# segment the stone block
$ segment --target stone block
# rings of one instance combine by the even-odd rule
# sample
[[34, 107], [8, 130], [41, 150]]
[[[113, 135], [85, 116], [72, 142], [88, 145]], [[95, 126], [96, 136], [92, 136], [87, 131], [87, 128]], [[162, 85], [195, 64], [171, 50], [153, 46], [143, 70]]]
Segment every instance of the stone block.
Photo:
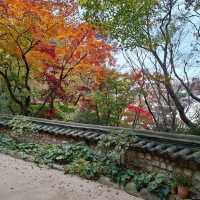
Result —
[[183, 169], [185, 170], [183, 171], [186, 176], [192, 177], [192, 173], [193, 174], [191, 170], [187, 169]]
[[155, 162], [153, 159], [152, 164], [154, 166], [160, 166], [160, 162], [155, 160]]
[[192, 182], [194, 186], [194, 189], [195, 187], [197, 191], [200, 192], [200, 172], [198, 171], [199, 172], [194, 172]]
[[146, 154], [145, 157], [145, 159], [150, 160], [151, 160], [152, 156], [151, 158], [151, 154]]
[[174, 172], [175, 170], [175, 173], [180, 174], [184, 173], [183, 172], [183, 169], [179, 168], [175, 168]]
[[156, 156], [152, 159], [158, 161], [160, 160], [160, 157]]
[[133, 195], [137, 194], [137, 187], [135, 183], [133, 182], [131, 182], [127, 184], [124, 189], [128, 194]]
[[194, 172], [194, 179], [200, 182], [200, 171], [196, 171], [198, 172]]
[[162, 169], [166, 169], [166, 163], [165, 162], [161, 162], [160, 166]]
[[154, 169], [152, 165], [147, 165], [146, 167], [147, 171], [152, 172], [150, 171], [154, 171], [152, 170]]
[[140, 161], [138, 160], [134, 160], [132, 163], [132, 165], [137, 167], [141, 165]]
[[138, 158], [143, 158], [141, 159], [145, 158], [145, 157], [144, 153], [138, 153]]
[[138, 157], [138, 153], [134, 151], [130, 151], [130, 154], [132, 158]]
[[173, 172], [173, 168], [172, 165], [168, 164], [167, 166], [167, 170], [171, 172], [172, 170]]
[[170, 160], [169, 159], [165, 159], [165, 163], [168, 164], [170, 164]]

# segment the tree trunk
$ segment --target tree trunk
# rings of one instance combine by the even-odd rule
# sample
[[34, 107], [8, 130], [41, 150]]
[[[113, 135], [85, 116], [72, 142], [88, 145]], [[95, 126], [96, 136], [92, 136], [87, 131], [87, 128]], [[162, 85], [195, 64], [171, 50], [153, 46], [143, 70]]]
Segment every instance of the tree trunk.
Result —
[[187, 126], [193, 128], [191, 127], [195, 127], [195, 123], [194, 125], [191, 120], [186, 117], [188, 116], [186, 116], [184, 108], [178, 98], [173, 88], [169, 79], [170, 75], [169, 77], [169, 74], [167, 70], [167, 67], [165, 63], [163, 63], [159, 57], [156, 52], [151, 50], [151, 52], [154, 56], [158, 62], [162, 69], [164, 73], [165, 79], [165, 83], [164, 81], [165, 87], [166, 89], [172, 99], [173, 100], [176, 107], [179, 113], [181, 119]]
[[185, 113], [184, 108], [180, 102], [173, 89], [170, 82], [168, 81], [170, 80], [166, 80], [165, 82], [165, 86], [167, 90], [169, 93], [169, 94], [173, 100], [179, 113], [180, 117], [185, 124], [190, 127], [195, 127], [195, 126], [192, 122], [192, 121], [188, 119]]
[[49, 109], [48, 118], [52, 119], [54, 114], [54, 99], [55, 101], [54, 97], [51, 97], [49, 105]]

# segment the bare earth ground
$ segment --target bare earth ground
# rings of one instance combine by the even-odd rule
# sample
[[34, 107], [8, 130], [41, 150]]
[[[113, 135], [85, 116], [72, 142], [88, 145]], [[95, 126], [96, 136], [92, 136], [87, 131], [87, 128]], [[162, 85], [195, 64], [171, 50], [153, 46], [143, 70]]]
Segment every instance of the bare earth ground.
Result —
[[22, 160], [16, 159], [6, 155], [0, 153], [0, 200], [141, 200], [137, 198], [129, 195], [123, 191], [117, 190], [100, 184], [96, 182], [88, 181], [75, 176], [64, 175], [63, 172], [38, 167], [33, 163], [26, 162]]

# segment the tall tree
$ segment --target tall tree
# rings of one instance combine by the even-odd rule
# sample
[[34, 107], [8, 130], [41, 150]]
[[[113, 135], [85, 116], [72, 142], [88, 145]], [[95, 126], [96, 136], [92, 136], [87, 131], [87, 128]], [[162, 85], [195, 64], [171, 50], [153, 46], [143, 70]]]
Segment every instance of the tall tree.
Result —
[[[112, 125], [114, 126], [125, 125], [126, 123], [124, 119], [124, 113], [130, 103], [134, 102], [134, 94], [132, 91], [132, 81], [129, 75], [124, 73], [121, 73], [113, 69], [107, 69], [104, 73], [104, 78], [99, 85], [99, 86], [89, 93], [81, 98], [79, 103], [80, 109], [84, 116], [90, 119], [90, 115], [93, 119], [93, 123], [101, 124], [106, 125]], [[86, 121], [81, 114], [76, 117], [76, 121], [83, 122], [92, 123], [92, 121]]]
[[[41, 49], [41, 53], [49, 55], [44, 57], [47, 59], [43, 59], [44, 66], [42, 73], [38, 76], [42, 76], [43, 82], [48, 84], [48, 91], [45, 100], [49, 102], [50, 108], [50, 112], [53, 112], [54, 108], [54, 102], [55, 100], [64, 102], [65, 104], [70, 103], [77, 104], [79, 100], [82, 95], [83, 88], [87, 88], [90, 92], [99, 86], [104, 77], [104, 71], [108, 64], [113, 64], [114, 60], [112, 54], [114, 49], [113, 49], [112, 45], [108, 44], [104, 38], [98, 38], [97, 31], [93, 27], [86, 23], [81, 23], [66, 28], [58, 38], [55, 38], [53, 42], [54, 44], [53, 48], [49, 49]], [[48, 57], [51, 56], [51, 59]]]
[[[66, 103], [71, 102], [77, 104], [82, 94], [81, 87], [87, 87], [90, 89], [97, 87], [104, 76], [104, 69], [109, 64], [113, 64], [113, 59], [112, 55], [113, 49], [112, 45], [107, 42], [106, 39], [98, 35], [98, 30], [86, 23], [76, 20], [77, 4], [73, 1], [64, 1], [22, 0], [17, 0], [13, 2], [9, 0], [1, 1], [0, 7], [1, 11], [0, 28], [0, 63], [1, 61], [0, 75], [6, 84], [9, 95], [12, 100], [17, 106], [22, 114], [28, 114], [30, 111], [31, 102], [34, 96], [34, 90], [40, 93], [40, 98], [43, 102], [36, 112], [36, 114], [41, 111], [46, 103], [49, 103], [50, 112], [54, 112], [54, 100], [62, 101]], [[33, 101], [38, 102], [38, 97]]]
[[31, 84], [30, 84], [33, 73], [39, 70], [43, 59], [42, 55], [39, 56], [38, 52], [43, 48], [49, 48], [44, 45], [50, 44], [49, 43], [54, 34], [58, 34], [59, 31], [70, 23], [68, 19], [73, 16], [76, 8], [76, 6], [72, 1], [65, 3], [61, 1], [19, 0], [14, 1], [8, 0], [4, 0], [0, 2], [0, 54], [1, 58], [0, 63], [0, 75], [6, 83], [7, 89], [11, 98], [20, 109], [20, 112], [24, 114], [28, 114], [31, 101]]
[[[191, 37], [192, 44], [195, 39], [188, 31], [188, 24], [184, 19], [189, 16], [191, 23], [198, 26], [199, 21], [194, 17], [193, 12], [185, 7], [185, 2], [180, 0], [163, 0], [157, 1], [149, 0], [141, 1], [137, 0], [133, 1], [120, 1], [110, 0], [112, 1], [105, 0], [101, 1], [95, 0], [85, 0], [81, 2], [84, 8], [85, 14], [85, 18], [89, 21], [99, 25], [113, 38], [118, 40], [122, 47], [123, 48], [132, 50], [137, 49], [141, 50], [149, 59], [146, 64], [148, 64], [151, 70], [151, 62], [155, 62], [157, 66], [161, 69], [161, 72], [164, 77], [164, 85], [179, 113], [180, 117], [185, 124], [190, 127], [194, 127], [196, 126], [188, 117], [184, 106], [176, 92], [176, 89], [173, 84], [173, 77], [175, 77], [185, 89], [189, 97], [200, 103], [199, 97], [192, 92], [189, 84], [187, 84], [177, 71], [178, 66], [182, 65], [183, 70], [184, 69], [189, 65], [188, 61], [184, 54], [190, 55], [190, 61], [194, 61], [194, 56], [188, 48], [189, 53], [183, 51], [184, 47], [183, 45], [186, 40], [185, 38]], [[184, 70], [186, 79], [187, 81], [187, 72]]]

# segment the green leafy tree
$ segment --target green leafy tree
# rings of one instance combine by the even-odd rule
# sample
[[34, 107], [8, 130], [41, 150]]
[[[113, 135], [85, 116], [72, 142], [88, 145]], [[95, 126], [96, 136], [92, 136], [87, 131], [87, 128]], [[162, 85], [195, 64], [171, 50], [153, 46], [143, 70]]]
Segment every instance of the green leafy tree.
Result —
[[133, 102], [134, 98], [133, 96], [133, 92], [131, 91], [132, 83], [128, 76], [124, 75], [120, 75], [115, 73], [113, 73], [105, 80], [102, 86], [99, 90], [95, 91], [92, 97], [96, 104], [96, 112], [100, 122], [107, 125], [115, 125], [119, 126], [121, 124], [124, 111], [127, 107], [129, 103]]
[[101, 27], [113, 38], [118, 40], [124, 45], [129, 48], [133, 48], [143, 41], [143, 44], [146, 44], [147, 37], [143, 30], [145, 26], [146, 22], [146, 18], [150, 13], [153, 7], [157, 1], [155, 0], [143, 0], [145, 1], [137, 0], [120, 0], [122, 1], [114, 0], [105, 0], [101, 1], [97, 0], [80, 0], [80, 3], [84, 9], [84, 13], [85, 19], [91, 22], [96, 24]]
[[[164, 78], [164, 80], [160, 80], [164, 85], [177, 110], [182, 121], [189, 127], [196, 127], [195, 123], [191, 121], [186, 114], [186, 109], [176, 92], [173, 82], [175, 78], [186, 91], [188, 96], [199, 103], [200, 103], [200, 98], [191, 91], [191, 90], [186, 67], [194, 65], [196, 59], [194, 55], [197, 51], [188, 50], [187, 56], [185, 56], [185, 52], [182, 45], [188, 42], [187, 38], [192, 37], [190, 45], [194, 45], [196, 50], [198, 42], [198, 38], [199, 16], [200, 16], [197, 10], [198, 6], [195, 2], [195, 9], [188, 10], [185, 3], [187, 2], [179, 0], [162, 0], [158, 1], [152, 0], [124, 0], [120, 1], [114, 0], [104, 0], [100, 1], [96, 0], [82, 0], [80, 2], [83, 7], [85, 19], [101, 27], [104, 32], [110, 35], [111, 38], [117, 40], [122, 48], [132, 50], [130, 51], [137, 50], [139, 52], [140, 58], [144, 58], [142, 64], [152, 69], [152, 64], [154, 69], [155, 70], [160, 71]], [[184, 72], [184, 79], [177, 71], [177, 66], [181, 66]], [[190, 29], [194, 32], [193, 36], [188, 35], [188, 27], [191, 27], [191, 25], [197, 28]], [[192, 7], [194, 4], [188, 4]], [[145, 66], [139, 66], [143, 68]]]
[[100, 124], [105, 125], [111, 125], [116, 126], [123, 125], [123, 120], [124, 112], [128, 105], [134, 101], [134, 93], [132, 88], [133, 82], [128, 74], [124, 74], [117, 72], [114, 70], [108, 70], [104, 78], [101, 83], [97, 89], [91, 91], [80, 99], [80, 104], [79, 102], [80, 110], [74, 115], [73, 121], [84, 123]]

